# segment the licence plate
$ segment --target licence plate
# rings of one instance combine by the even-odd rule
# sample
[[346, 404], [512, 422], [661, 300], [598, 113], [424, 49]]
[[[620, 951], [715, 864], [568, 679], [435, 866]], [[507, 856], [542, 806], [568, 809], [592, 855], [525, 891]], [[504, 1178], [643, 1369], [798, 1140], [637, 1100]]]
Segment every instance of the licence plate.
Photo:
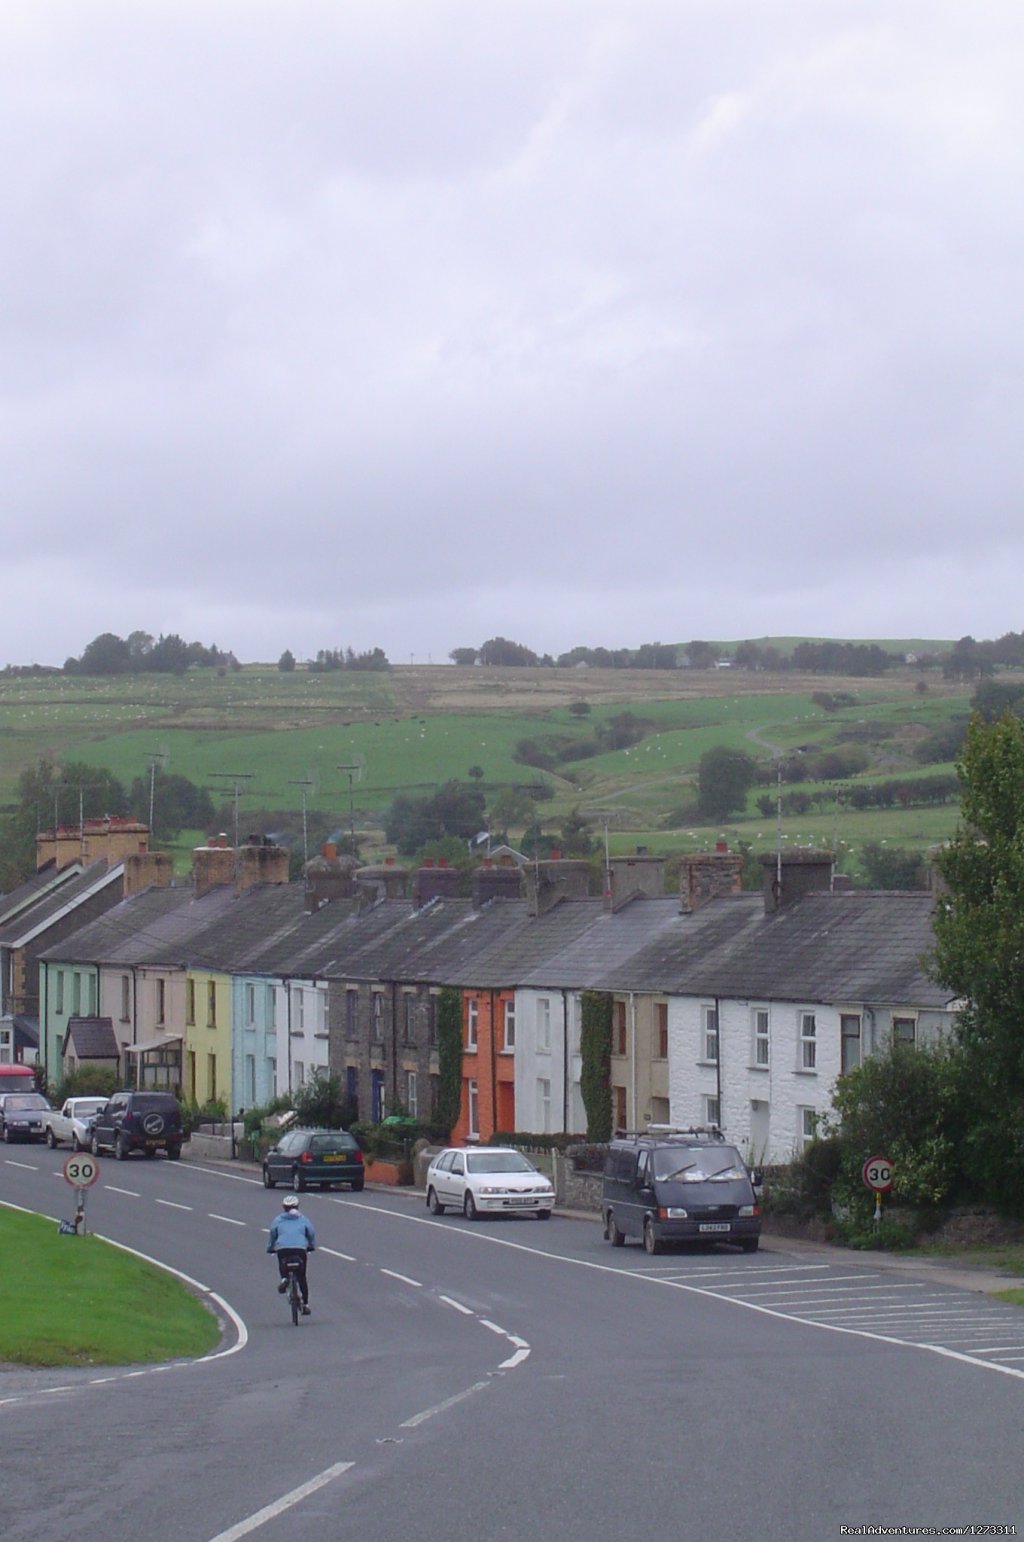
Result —
[[537, 1202], [531, 1197], [524, 1197], [522, 1198], [511, 1198], [505, 1202], [510, 1206], [531, 1206]]
[[700, 1232], [728, 1232], [732, 1229], [730, 1223], [723, 1222], [717, 1223], [701, 1223], [698, 1228]]
[[323, 1159], [325, 1163], [338, 1163], [347, 1160], [345, 1153], [337, 1153], [335, 1154], [325, 1154]]

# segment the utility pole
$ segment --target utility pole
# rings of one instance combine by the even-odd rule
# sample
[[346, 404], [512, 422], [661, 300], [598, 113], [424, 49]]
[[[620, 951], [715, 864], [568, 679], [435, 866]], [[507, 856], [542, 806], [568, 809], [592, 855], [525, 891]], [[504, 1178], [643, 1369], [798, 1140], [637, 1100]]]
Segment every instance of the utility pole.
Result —
[[253, 779], [254, 773], [230, 773], [213, 772], [212, 775], [229, 779], [233, 784], [233, 800], [234, 804], [233, 827], [233, 838], [234, 846], [237, 852], [239, 841], [238, 808], [239, 797], [249, 790], [241, 784]]
[[355, 855], [354, 822], [354, 808], [353, 775], [361, 768], [357, 765], [353, 764], [338, 765], [335, 769], [348, 773], [349, 798], [350, 830], [351, 855]]
[[153, 835], [155, 792], [155, 777], [158, 766], [162, 770], [165, 757], [164, 752], [149, 752], [150, 768], [149, 813], [149, 840], [152, 847]]
[[315, 785], [314, 779], [309, 778], [290, 781], [288, 785], [298, 785], [302, 787], [303, 852], [304, 862], [308, 861], [307, 801], [306, 789]]

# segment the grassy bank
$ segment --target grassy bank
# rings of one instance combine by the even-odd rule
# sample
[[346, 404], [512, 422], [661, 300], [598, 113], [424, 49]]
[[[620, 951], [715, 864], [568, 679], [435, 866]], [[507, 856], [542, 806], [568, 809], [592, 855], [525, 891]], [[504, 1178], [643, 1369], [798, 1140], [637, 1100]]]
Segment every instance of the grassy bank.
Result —
[[41, 1367], [146, 1363], [205, 1354], [217, 1344], [220, 1329], [211, 1311], [173, 1276], [92, 1236], [60, 1236], [55, 1221], [0, 1207], [0, 1255], [6, 1262], [0, 1277], [0, 1362]]

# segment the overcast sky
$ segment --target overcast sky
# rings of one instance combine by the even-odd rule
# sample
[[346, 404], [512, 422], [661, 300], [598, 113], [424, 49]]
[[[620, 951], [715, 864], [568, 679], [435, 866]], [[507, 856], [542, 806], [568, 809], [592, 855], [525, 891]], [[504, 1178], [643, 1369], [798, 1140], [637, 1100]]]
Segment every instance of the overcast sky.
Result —
[[989, 637], [1024, 629], [1022, 481], [1024, 10], [1020, 0], [207, 0], [4, 0], [0, 8], [0, 125], [5, 151], [0, 223], [0, 485], [5, 509], [0, 663], [62, 663], [100, 632], [178, 633], [259, 661], [347, 645], [421, 663], [502, 634], [554, 655], [573, 646], [771, 635]]

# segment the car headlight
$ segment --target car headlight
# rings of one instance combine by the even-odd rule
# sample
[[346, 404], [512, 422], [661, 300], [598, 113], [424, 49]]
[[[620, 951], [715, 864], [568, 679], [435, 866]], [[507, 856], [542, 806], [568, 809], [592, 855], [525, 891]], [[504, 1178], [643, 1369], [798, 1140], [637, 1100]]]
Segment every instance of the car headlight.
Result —
[[747, 1218], [754, 1217], [758, 1212], [757, 1206], [752, 1205], [744, 1205], [739, 1207], [738, 1212], [739, 1217]]
[[688, 1219], [688, 1211], [683, 1207], [666, 1207], [665, 1214], [667, 1219]]
[[509, 1192], [505, 1187], [494, 1185], [481, 1185], [477, 1191], [481, 1196], [499, 1196], [507, 1194]]

